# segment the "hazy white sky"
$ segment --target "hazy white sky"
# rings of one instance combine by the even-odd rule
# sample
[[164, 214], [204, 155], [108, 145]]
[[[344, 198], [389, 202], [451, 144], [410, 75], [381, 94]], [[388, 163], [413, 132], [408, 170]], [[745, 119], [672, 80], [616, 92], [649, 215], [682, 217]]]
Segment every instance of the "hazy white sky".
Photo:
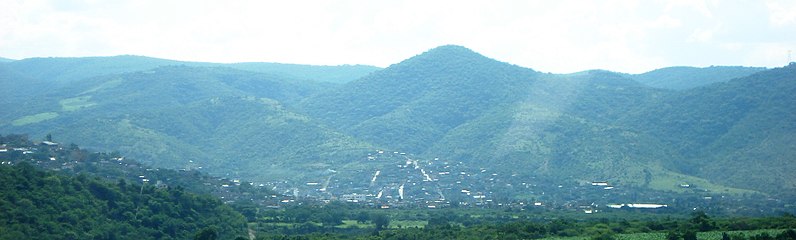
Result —
[[53, 56], [102, 56], [128, 54], [192, 61], [231, 62], [255, 61], [331, 65], [348, 64], [366, 64], [385, 67], [440, 45], [457, 44], [498, 60], [546, 72], [566, 73], [589, 69], [604, 69], [623, 72], [637, 73], [668, 66], [738, 65], [775, 67], [787, 64], [789, 50], [796, 56], [796, 0], [737, 0], [717, 1], [684, 0], [662, 1], [647, 0], [629, 1], [502, 1], [430, 0], [408, 1], [303, 1], [289, 0], [268, 1], [130, 0], [0, 0], [0, 57], [16, 59]]

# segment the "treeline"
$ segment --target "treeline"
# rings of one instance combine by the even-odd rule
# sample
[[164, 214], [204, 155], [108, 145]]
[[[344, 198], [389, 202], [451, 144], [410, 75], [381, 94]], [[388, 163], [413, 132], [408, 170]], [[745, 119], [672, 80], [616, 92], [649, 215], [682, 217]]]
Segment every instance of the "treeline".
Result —
[[[714, 219], [699, 210], [686, 218], [674, 218], [670, 216], [656, 216], [646, 215], [642, 217], [629, 213], [625, 216], [612, 216], [608, 218], [577, 218], [560, 214], [556, 217], [555, 213], [542, 213], [534, 217], [505, 215], [498, 211], [450, 210], [400, 210], [356, 209], [346, 204], [334, 203], [326, 206], [301, 206], [280, 210], [264, 211], [257, 222], [258, 239], [528, 239], [551, 238], [615, 239], [636, 235], [651, 235], [672, 240], [683, 239], [687, 240], [696, 239], [697, 235], [715, 234], [724, 235], [725, 239], [796, 239], [796, 217], [789, 214], [773, 217], [747, 218], [724, 218]], [[760, 230], [773, 230], [770, 232], [754, 232]]]
[[0, 165], [0, 239], [184, 239], [191, 238], [204, 229], [208, 229], [215, 234], [226, 239], [246, 235], [246, 222], [241, 215], [215, 198], [189, 193], [180, 188], [158, 188], [152, 185], [141, 185], [120, 180], [115, 184], [85, 175], [68, 176], [39, 170], [24, 162], [12, 166]]
[[[57, 171], [67, 175], [86, 174], [90, 176], [96, 176], [112, 182], [123, 179], [129, 182], [140, 182], [145, 181], [149, 184], [164, 186], [179, 187], [189, 192], [222, 198], [234, 208], [253, 220], [252, 205], [258, 204], [253, 199], [263, 200], [275, 193], [266, 187], [254, 186], [248, 182], [235, 182], [234, 179], [214, 177], [194, 169], [183, 169], [179, 170], [156, 168], [141, 163], [128, 157], [123, 157], [119, 152], [94, 152], [81, 148], [75, 144], [62, 144], [50, 145], [33, 143], [26, 135], [10, 134], [4, 136], [0, 135], [0, 147], [6, 148], [6, 152], [0, 152], [0, 160], [12, 164], [26, 162], [40, 169]], [[44, 140], [53, 141], [52, 136], [48, 135]]]

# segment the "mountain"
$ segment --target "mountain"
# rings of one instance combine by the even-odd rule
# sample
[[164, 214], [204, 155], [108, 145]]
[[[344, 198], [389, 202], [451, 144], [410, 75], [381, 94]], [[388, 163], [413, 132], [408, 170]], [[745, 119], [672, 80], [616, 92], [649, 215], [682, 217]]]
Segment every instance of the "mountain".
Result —
[[[665, 190], [675, 190], [678, 182], [698, 183], [706, 188], [719, 191], [733, 187], [757, 189], [776, 193], [779, 189], [765, 187], [784, 178], [796, 179], [792, 174], [778, 171], [778, 176], [727, 180], [727, 174], [710, 174], [706, 171], [721, 171], [721, 161], [695, 157], [688, 149], [702, 153], [711, 152], [725, 161], [739, 157], [750, 158], [764, 156], [759, 147], [743, 142], [721, 149], [702, 143], [703, 139], [730, 139], [710, 124], [729, 117], [747, 115], [765, 119], [770, 117], [770, 113], [731, 105], [750, 93], [755, 98], [778, 97], [782, 106], [763, 107], [758, 109], [780, 109], [793, 102], [781, 96], [790, 94], [788, 86], [781, 86], [779, 94], [768, 91], [751, 91], [742, 95], [740, 89], [754, 90], [756, 86], [767, 86], [765, 82], [740, 79], [733, 84], [745, 83], [747, 87], [738, 86], [734, 92], [724, 92], [722, 84], [707, 86], [682, 93], [653, 88], [640, 84], [626, 74], [603, 71], [592, 71], [563, 75], [544, 74], [491, 59], [459, 46], [442, 46], [399, 63], [361, 79], [309, 98], [300, 103], [298, 109], [342, 132], [381, 146], [417, 153], [427, 157], [439, 156], [491, 168], [505, 173], [587, 181], [598, 179]], [[781, 163], [786, 156], [793, 156], [784, 133], [767, 145], [779, 159], [774, 161]], [[739, 133], [772, 129], [784, 123], [777, 122], [737, 125], [733, 122], [721, 127], [733, 128]], [[768, 70], [752, 76], [766, 76], [770, 73], [789, 70]], [[742, 154], [734, 148], [755, 148]], [[691, 118], [699, 119], [680, 125], [675, 124]], [[763, 165], [758, 170], [771, 169], [772, 165]], [[743, 170], [743, 164], [734, 164], [735, 168]]]
[[277, 177], [294, 177], [317, 170], [321, 171], [348, 155], [369, 145], [324, 127], [312, 119], [286, 110], [281, 104], [303, 98], [320, 90], [313, 82], [299, 82], [278, 76], [226, 68], [206, 67], [169, 66], [145, 71], [91, 78], [43, 94], [3, 112], [2, 132], [25, 132], [37, 135], [52, 133], [67, 142], [78, 142], [93, 149], [118, 149], [126, 154], [158, 167], [187, 168], [200, 166], [210, 173], [221, 174], [236, 172], [253, 180], [271, 180]]
[[489, 166], [509, 165], [523, 168], [509, 168], [509, 173], [529, 173], [554, 177], [578, 178], [584, 181], [602, 179], [630, 184], [643, 185], [646, 174], [651, 171], [668, 172], [657, 166], [656, 158], [666, 154], [658, 148], [637, 149], [640, 144], [654, 144], [654, 138], [617, 123], [616, 119], [635, 108], [637, 104], [650, 101], [660, 94], [618, 74], [598, 71], [590, 71], [578, 75], [562, 76], [547, 76], [526, 89], [525, 97], [513, 102], [505, 102], [491, 112], [456, 128], [438, 142], [427, 152], [472, 161], [480, 161]]
[[229, 64], [198, 62], [188, 62], [129, 55], [106, 57], [50, 58], [29, 58], [8, 63], [8, 67], [31, 78], [46, 80], [59, 85], [98, 76], [148, 70], [157, 67], [177, 65], [199, 67], [226, 67], [255, 72], [266, 73], [276, 75], [282, 75], [286, 78], [318, 81], [319, 82], [341, 83], [361, 77], [380, 68], [363, 65], [320, 66], [272, 63], [235, 63]]
[[625, 119], [625, 125], [633, 126], [661, 139], [663, 144], [674, 150], [674, 157], [671, 166], [681, 172], [705, 177], [720, 183], [752, 189], [772, 189], [772, 192], [781, 191], [790, 191], [796, 187], [792, 157], [796, 155], [796, 150], [792, 145], [796, 131], [796, 96], [796, 63], [785, 67], [768, 70], [726, 82], [676, 93], [645, 106]]
[[32, 58], [24, 59], [8, 63], [8, 66], [12, 69], [31, 78], [50, 81], [53, 84], [64, 84], [83, 79], [104, 75], [140, 71], [146, 70], [161, 66], [172, 65], [176, 65], [181, 62], [176, 61], [146, 57], [141, 56], [123, 55], [122, 56], [104, 57], [59, 58]]
[[529, 87], [540, 74], [535, 71], [492, 60], [463, 47], [457, 46], [442, 46], [399, 63], [355, 81], [305, 100], [297, 107], [301, 111], [349, 134], [379, 145], [411, 152], [421, 152], [448, 131], [463, 123], [473, 119], [506, 101], [516, 98], [523, 89]]
[[377, 67], [366, 65], [350, 65], [328, 66], [307, 65], [275, 63], [248, 62], [246, 63], [236, 63], [226, 64], [223, 66], [244, 70], [255, 72], [269, 73], [283, 75], [292, 78], [313, 80], [321, 82], [326, 82], [340, 84], [352, 81], [382, 69]]
[[3, 63], [15, 61], [14, 59], [11, 59], [0, 57], [0, 63]]
[[0, 64], [0, 85], [3, 86], [0, 90], [0, 96], [4, 96], [0, 100], [0, 104], [7, 106], [24, 101], [31, 96], [36, 94], [47, 86], [46, 82], [38, 79], [31, 78], [18, 72], [4, 64]]
[[[722, 194], [760, 192], [775, 194], [796, 189], [791, 159], [796, 153], [792, 148], [794, 101], [794, 65], [773, 69], [729, 67], [703, 68], [666, 68], [637, 76], [607, 71], [587, 71], [570, 74], [547, 74], [491, 59], [459, 45], [440, 46], [380, 70], [352, 71], [359, 79], [338, 84], [302, 78], [322, 73], [291, 66], [258, 63], [196, 66], [137, 57], [115, 63], [91, 59], [57, 59], [49, 64], [43, 59], [22, 60], [0, 65], [4, 83], [11, 85], [1, 102], [11, 104], [0, 112], [0, 132], [26, 132], [38, 137], [51, 133], [66, 142], [76, 142], [93, 149], [116, 149], [156, 167], [205, 168], [209, 173], [261, 181], [318, 182], [360, 181], [355, 175], [395, 166], [396, 160], [447, 159], [470, 171], [516, 177], [516, 184], [533, 181], [546, 183], [608, 181], [613, 184], [682, 193], [681, 184], [699, 186], [692, 191], [706, 190]], [[389, 150], [397, 156], [384, 161], [365, 161], [375, 149]]]
[[640, 74], [631, 75], [630, 77], [646, 85], [657, 88], [677, 90], [681, 90], [693, 88], [720, 82], [725, 82], [735, 78], [744, 77], [765, 70], [767, 68], [755, 67], [727, 66], [713, 66], [704, 68], [686, 67], [673, 67], [663, 68]]
[[[670, 173], [655, 160], [667, 154], [655, 148], [636, 151], [632, 147], [639, 142], [655, 142], [651, 136], [637, 134], [636, 130], [616, 125], [616, 119], [640, 104], [659, 97], [665, 92], [649, 88], [619, 74], [603, 71], [592, 71], [567, 75], [542, 74], [535, 71], [490, 59], [461, 46], [442, 46], [355, 81], [303, 101], [298, 109], [344, 132], [377, 145], [430, 156], [439, 156], [484, 166], [491, 166], [501, 172], [511, 174], [541, 175], [550, 177], [577, 176], [582, 180], [607, 179], [628, 183], [643, 184], [644, 175], [652, 171], [662, 176]], [[523, 166], [515, 168], [500, 166]]]

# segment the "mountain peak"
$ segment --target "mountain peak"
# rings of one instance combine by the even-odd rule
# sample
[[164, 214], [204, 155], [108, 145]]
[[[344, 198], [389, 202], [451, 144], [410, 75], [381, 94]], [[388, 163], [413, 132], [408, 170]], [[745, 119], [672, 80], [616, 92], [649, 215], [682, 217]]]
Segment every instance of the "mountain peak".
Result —
[[495, 60], [484, 56], [472, 50], [462, 46], [456, 45], [443, 45], [434, 48], [398, 63], [397, 66], [413, 68], [423, 65], [430, 66], [463, 66], [475, 64], [484, 64], [488, 62], [499, 62]]
[[476, 56], [483, 57], [482, 55], [474, 51], [463, 46], [457, 45], [443, 45], [431, 49], [417, 56], [433, 56], [446, 57], [455, 56], [459, 57], [468, 55], [472, 56]]
[[426, 52], [439, 51], [447, 51], [454, 52], [452, 51], [465, 52], [470, 52], [475, 53], [475, 52], [468, 48], [460, 45], [447, 44], [449, 45], [443, 45], [433, 48]]

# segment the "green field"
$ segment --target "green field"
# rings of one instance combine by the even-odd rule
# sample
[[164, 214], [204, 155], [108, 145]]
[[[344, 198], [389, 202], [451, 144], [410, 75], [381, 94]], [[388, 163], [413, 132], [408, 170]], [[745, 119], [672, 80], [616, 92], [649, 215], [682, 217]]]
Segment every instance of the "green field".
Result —
[[425, 227], [427, 225], [427, 221], [413, 220], [397, 220], [399, 221], [394, 221], [390, 222], [389, 228], [399, 228], [399, 226], [402, 228], [415, 228], [413, 227], [421, 228]]
[[59, 103], [62, 109], [62, 111], [74, 111], [89, 107], [96, 105], [96, 103], [90, 102], [91, 96], [81, 96], [79, 97], [71, 98], [60, 100]]
[[46, 113], [42, 113], [31, 115], [25, 116], [16, 120], [12, 121], [12, 125], [15, 126], [20, 126], [41, 122], [46, 120], [53, 119], [59, 116], [59, 114], [55, 112], [44, 112]]
[[[662, 240], [666, 239], [667, 233], [635, 233], [633, 234], [618, 234], [613, 237], [617, 240]], [[731, 236], [736, 235], [741, 235], [745, 237], [757, 236], [762, 233], [766, 233], [771, 236], [775, 236], [786, 230], [780, 229], [765, 229], [763, 230], [735, 231], [727, 231], [726, 233]], [[710, 232], [701, 232], [697, 233], [697, 238], [700, 240], [721, 240], [724, 231], [712, 231]], [[591, 238], [589, 237], [553, 237], [549, 238], [543, 238], [551, 240], [553, 239], [562, 240], [586, 240]]]
[[[758, 192], [750, 190], [728, 187], [713, 183], [705, 179], [686, 175], [668, 171], [662, 171], [654, 177], [650, 183], [649, 187], [653, 189], [667, 191], [684, 192], [691, 191], [695, 188], [708, 190], [714, 193], [737, 194], [747, 194], [758, 193]], [[682, 188], [678, 186], [681, 184], [690, 184], [692, 188]]]

